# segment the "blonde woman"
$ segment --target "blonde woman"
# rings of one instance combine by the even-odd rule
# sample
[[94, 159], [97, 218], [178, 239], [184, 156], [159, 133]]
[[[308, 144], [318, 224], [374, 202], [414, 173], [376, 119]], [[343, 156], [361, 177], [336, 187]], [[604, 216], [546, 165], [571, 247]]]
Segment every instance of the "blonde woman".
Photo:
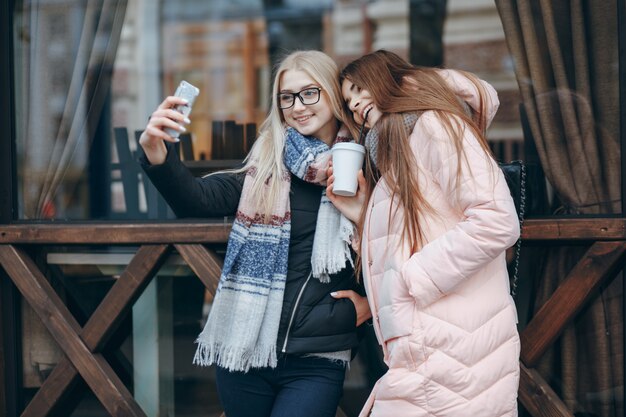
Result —
[[357, 327], [371, 316], [366, 298], [359, 294], [348, 245], [353, 227], [326, 198], [324, 186], [330, 146], [337, 141], [350, 140], [350, 134], [340, 123], [344, 115], [336, 65], [330, 57], [318, 51], [298, 51], [287, 56], [278, 67], [273, 85], [271, 110], [242, 169], [195, 179], [182, 165], [171, 146], [172, 138], [164, 132], [164, 128], [180, 129], [188, 120], [172, 109], [182, 101], [175, 97], [167, 97], [153, 114], [140, 140], [145, 156], [143, 163], [146, 172], [179, 217], [207, 217], [235, 215], [219, 286], [206, 326], [198, 338], [198, 349], [193, 362], [202, 365], [217, 365], [217, 388], [227, 417], [334, 417], [341, 396], [346, 367], [357, 344]]

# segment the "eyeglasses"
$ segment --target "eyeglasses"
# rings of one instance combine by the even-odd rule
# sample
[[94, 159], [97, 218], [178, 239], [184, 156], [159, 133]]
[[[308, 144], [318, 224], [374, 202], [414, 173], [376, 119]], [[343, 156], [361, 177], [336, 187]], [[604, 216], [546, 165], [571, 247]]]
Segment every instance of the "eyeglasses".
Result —
[[280, 109], [288, 109], [294, 106], [296, 96], [300, 100], [303, 105], [312, 105], [318, 103], [320, 99], [320, 92], [322, 89], [318, 87], [310, 87], [295, 93], [288, 93], [284, 92], [278, 94], [278, 104]]

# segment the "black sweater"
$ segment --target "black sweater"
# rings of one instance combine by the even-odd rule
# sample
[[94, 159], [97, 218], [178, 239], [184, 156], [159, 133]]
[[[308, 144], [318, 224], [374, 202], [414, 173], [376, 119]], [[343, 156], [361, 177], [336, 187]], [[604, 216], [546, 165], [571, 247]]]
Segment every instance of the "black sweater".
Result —
[[[290, 354], [332, 352], [355, 348], [358, 343], [356, 323], [356, 311], [350, 299], [335, 299], [329, 295], [336, 290], [352, 289], [363, 295], [363, 289], [354, 280], [354, 272], [348, 263], [340, 273], [331, 276], [331, 283], [324, 284], [313, 278], [307, 279], [311, 270], [311, 256], [316, 223], [323, 187], [305, 182], [292, 175], [290, 196], [291, 228], [286, 285], [277, 341], [277, 351]], [[143, 154], [140, 159], [143, 169], [178, 217], [211, 217], [232, 216], [236, 213], [243, 184], [244, 174], [223, 173], [201, 178], [194, 177], [178, 158], [170, 146], [165, 164], [151, 166]]]

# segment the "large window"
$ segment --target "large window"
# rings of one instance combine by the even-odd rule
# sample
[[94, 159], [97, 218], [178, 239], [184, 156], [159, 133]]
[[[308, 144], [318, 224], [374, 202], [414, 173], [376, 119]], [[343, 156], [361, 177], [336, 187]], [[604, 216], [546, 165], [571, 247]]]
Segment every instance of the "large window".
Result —
[[[11, 71], [14, 75], [11, 110], [14, 120], [12, 175], [16, 209], [10, 220], [21, 222], [149, 220], [172, 219], [173, 214], [144, 177], [137, 162], [137, 137], [153, 110], [183, 79], [201, 88], [186, 136], [176, 151], [196, 175], [231, 166], [244, 157], [268, 111], [273, 70], [283, 55], [297, 49], [316, 49], [329, 53], [341, 66], [369, 51], [389, 49], [417, 64], [449, 67], [472, 71], [495, 86], [502, 104], [487, 134], [495, 157], [502, 162], [518, 159], [528, 161], [528, 192], [532, 197], [526, 211], [531, 215], [623, 215], [622, 168], [624, 101], [618, 51], [618, 1], [582, 2], [579, 8], [564, 2], [477, 0], [13, 0]], [[114, 341], [116, 370], [145, 410], [189, 416], [220, 414], [212, 370], [191, 366], [195, 340], [212, 302], [199, 281], [176, 255], [163, 266]], [[587, 309], [536, 368], [571, 410], [581, 415], [615, 417], [623, 414], [623, 280], [622, 276], [602, 291], [597, 304]], [[116, 279], [133, 248], [103, 253], [71, 246], [45, 249], [48, 279], [61, 284], [71, 312], [88, 318]], [[19, 383], [19, 408], [28, 403], [64, 355], [26, 302], [21, 308]], [[521, 297], [517, 301], [522, 329], [585, 249], [578, 245], [556, 253], [525, 248]], [[348, 416], [356, 416], [376, 377], [371, 358], [377, 354], [375, 346], [370, 360], [366, 354], [358, 355], [347, 378], [342, 408]], [[94, 396], [88, 392], [77, 403], [74, 415], [107, 415]], [[150, 327], [141, 320], [157, 315], [158, 321]], [[149, 341], [157, 337], [159, 352]], [[91, 263], [76, 263], [88, 255]], [[162, 390], [151, 399], [150, 389]]]
[[254, 125], [263, 120], [267, 109], [272, 64], [290, 49], [322, 49], [325, 33], [331, 33], [333, 8], [329, 1], [311, 3], [302, 1], [268, 2], [249, 0], [232, 2], [212, 1], [153, 1], [132, 0], [107, 2], [93, 1], [19, 2], [14, 15], [17, 128], [18, 218], [23, 219], [98, 219], [146, 217], [136, 213], [158, 217], [147, 206], [153, 202], [146, 198], [146, 187], [138, 176], [134, 184], [122, 181], [122, 171], [133, 163], [118, 145], [113, 127], [124, 127], [130, 136], [126, 147], [135, 152], [134, 132], [143, 129], [147, 118], [165, 96], [173, 93], [179, 81], [184, 79], [200, 87], [201, 93], [195, 107], [190, 128], [194, 159], [213, 159], [241, 157], [242, 153], [226, 154], [214, 141], [215, 122], [227, 121], [242, 125]]
[[[132, 159], [136, 150], [135, 133], [144, 128], [148, 117], [164, 97], [172, 93], [183, 78], [202, 90], [192, 112], [187, 160], [241, 159], [253, 141], [255, 128], [266, 116], [273, 65], [285, 54], [295, 49], [318, 49], [327, 52], [342, 65], [365, 52], [381, 48], [393, 50], [417, 63], [454, 66], [474, 71], [497, 87], [504, 102], [490, 136], [499, 155], [508, 160], [520, 155], [522, 135], [517, 108], [518, 92], [496, 7], [488, 2], [471, 6], [451, 1], [445, 34], [443, 28], [446, 1], [263, 1], [259, 0], [221, 1], [69, 1], [17, 2], [14, 18], [14, 38], [16, 86], [17, 218], [26, 220], [57, 219], [83, 220], [161, 218], [173, 217], [143, 179]], [[473, 52], [494, 55], [490, 60], [472, 60]]]

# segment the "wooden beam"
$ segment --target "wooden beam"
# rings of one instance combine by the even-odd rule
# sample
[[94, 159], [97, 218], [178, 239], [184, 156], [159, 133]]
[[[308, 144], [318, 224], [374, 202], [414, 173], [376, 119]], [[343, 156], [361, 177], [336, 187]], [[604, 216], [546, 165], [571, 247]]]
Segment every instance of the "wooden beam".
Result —
[[[80, 336], [91, 352], [99, 352], [109, 339], [111, 334], [117, 329], [120, 322], [130, 310], [136, 300], [158, 271], [164, 260], [168, 251], [168, 245], [158, 245], [156, 246], [142, 246], [94, 312], [82, 330]], [[48, 415], [52, 409], [62, 403], [64, 398], [76, 383], [79, 374], [68, 359], [64, 356], [44, 382], [24, 411], [21, 417], [40, 417]]]
[[534, 367], [539, 359], [562, 332], [565, 327], [593, 296], [598, 287], [614, 278], [620, 268], [626, 247], [626, 242], [622, 241], [615, 242], [595, 242], [559, 286], [549, 299], [539, 310], [521, 333], [521, 359], [527, 367]]
[[134, 400], [131, 394], [110, 367], [102, 355], [90, 353], [89, 349], [78, 335], [81, 330], [80, 326], [69, 312], [58, 295], [31, 259], [23, 250], [7, 245], [0, 245], [0, 263], [11, 278], [22, 295], [45, 325], [58, 344], [108, 412], [114, 417], [129, 417], [138, 416], [145, 417], [144, 413]]
[[218, 285], [223, 265], [223, 261], [212, 251], [201, 245], [175, 245], [176, 249], [184, 260], [203, 283], [212, 296], [214, 296]]
[[554, 219], [527, 219], [524, 223], [522, 234], [522, 239], [526, 241], [531, 240], [626, 240], [626, 218], [556, 218]]
[[[194, 222], [140, 223], [118, 223], [48, 224], [0, 225], [0, 244], [109, 244], [113, 242], [118, 244], [181, 243], [227, 243], [232, 221], [228, 219], [212, 219]], [[580, 241], [603, 240], [626, 240], [626, 218], [596, 218], [594, 219], [529, 219], [525, 221], [522, 236], [525, 241], [542, 240], [575, 240]], [[203, 169], [200, 165], [211, 161], [194, 161], [189, 164], [195, 169]], [[228, 164], [236, 164], [239, 160], [233, 160]]]
[[210, 222], [185, 223], [181, 222], [159, 223], [107, 224], [83, 224], [69, 225], [47, 224], [11, 225], [0, 225], [0, 244], [117, 244], [149, 244], [172, 243], [223, 243], [227, 242], [231, 227], [232, 220], [223, 219], [220, 221], [214, 219]]
[[574, 417], [573, 413], [570, 411], [557, 395], [536, 370], [527, 368], [524, 364], [520, 362], [520, 373], [519, 400], [533, 417]]

